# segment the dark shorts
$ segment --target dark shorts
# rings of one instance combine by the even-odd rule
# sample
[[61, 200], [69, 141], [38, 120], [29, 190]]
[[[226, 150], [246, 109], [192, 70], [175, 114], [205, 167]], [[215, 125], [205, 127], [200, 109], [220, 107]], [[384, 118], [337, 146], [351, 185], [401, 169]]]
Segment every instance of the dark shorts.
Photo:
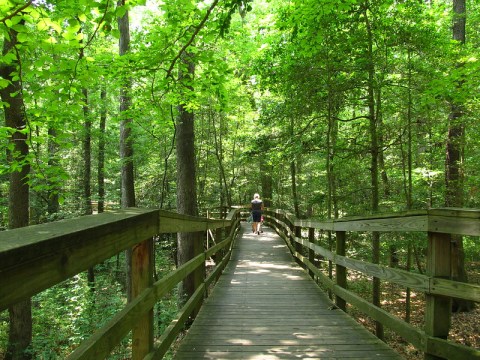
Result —
[[252, 214], [253, 222], [260, 222], [261, 220], [261, 216], [262, 212], [257, 210], [253, 210], [255, 211], [252, 211]]

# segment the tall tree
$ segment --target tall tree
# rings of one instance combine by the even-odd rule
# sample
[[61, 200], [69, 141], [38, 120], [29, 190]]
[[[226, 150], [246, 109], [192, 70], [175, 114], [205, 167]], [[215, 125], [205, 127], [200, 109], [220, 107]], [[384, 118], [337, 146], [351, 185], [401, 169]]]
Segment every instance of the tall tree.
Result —
[[[461, 78], [456, 80], [456, 93], [451, 100], [450, 109], [450, 113], [448, 119], [448, 131], [446, 148], [445, 175], [446, 186], [445, 203], [446, 207], [463, 207], [464, 203], [464, 198], [463, 194], [464, 186], [464, 172], [463, 166], [465, 134], [464, 113], [465, 109], [463, 104], [462, 95], [464, 80]], [[457, 281], [468, 282], [468, 277], [465, 268], [465, 259], [463, 241], [463, 237], [456, 235], [452, 235], [452, 278]], [[466, 41], [466, 0], [453, 0], [453, 38], [460, 48], [464, 46]], [[465, 300], [454, 299], [452, 303], [453, 311], [471, 311], [474, 307], [474, 302]], [[457, 61], [456, 67], [461, 71], [463, 64]]]
[[105, 206], [105, 162], [106, 140], [105, 138], [106, 134], [106, 130], [107, 110], [106, 97], [107, 93], [106, 86], [102, 83], [101, 90], [101, 96], [100, 94], [101, 104], [100, 120], [99, 129], [98, 154], [98, 167], [97, 171], [98, 193], [98, 213], [104, 212]]
[[[176, 124], [176, 134], [177, 180], [177, 211], [182, 214], [186, 214], [195, 216], [198, 215], [197, 200], [196, 168], [194, 124], [194, 113], [188, 109], [187, 103], [182, 103], [177, 107], [178, 114]], [[177, 238], [177, 264], [180, 265], [185, 263], [191, 259], [200, 251], [203, 246], [201, 236], [197, 233], [178, 233]], [[189, 94], [184, 94], [184, 98], [192, 97], [193, 91], [192, 85], [195, 72], [195, 65], [192, 53], [183, 52], [181, 56], [181, 68], [179, 72], [179, 83], [188, 84], [184, 87]], [[197, 284], [202, 281], [203, 275], [200, 271], [197, 271], [184, 280], [179, 289], [179, 294], [180, 302], [182, 303], [195, 292]]]
[[[362, 5], [362, 13], [365, 22], [367, 47], [366, 55], [367, 77], [367, 99], [370, 139], [370, 146], [371, 162], [370, 166], [371, 178], [371, 209], [373, 213], [379, 212], [379, 154], [378, 123], [375, 99], [375, 77], [374, 42], [374, 37], [371, 19], [370, 20], [371, 9], [369, 0], [365, 0]], [[372, 232], [372, 262], [378, 264], [380, 259], [380, 232]], [[372, 303], [380, 308], [381, 304], [380, 278], [373, 277], [373, 296]], [[377, 321], [376, 324], [376, 334], [380, 339], [384, 339], [383, 325]]]
[[[58, 155], [57, 155], [59, 148], [57, 141], [57, 131], [52, 125], [48, 130], [48, 165], [50, 168], [59, 167], [58, 159]], [[49, 214], [54, 214], [58, 212], [60, 208], [59, 195], [59, 187], [57, 183], [50, 182], [48, 189], [48, 201], [47, 210]]]
[[[132, 121], [129, 112], [131, 110], [132, 102], [130, 92], [132, 81], [130, 76], [129, 69], [125, 67], [121, 78], [122, 82], [120, 88], [119, 108], [120, 112], [120, 148], [121, 170], [121, 208], [135, 207], [134, 168], [133, 156]], [[123, 16], [118, 18], [118, 26], [120, 34], [119, 43], [119, 53], [120, 57], [128, 55], [130, 45], [130, 36], [129, 13], [126, 6], [126, 0], [119, 0], [117, 5]], [[126, 251], [126, 285], [128, 302], [132, 297], [131, 271], [132, 250], [130, 249]]]
[[[4, 62], [0, 67], [0, 76], [9, 83], [0, 90], [1, 99], [4, 105], [5, 125], [11, 129], [10, 145], [7, 156], [11, 168], [16, 170], [11, 171], [10, 176], [9, 205], [9, 228], [13, 229], [28, 226], [29, 222], [29, 188], [28, 179], [30, 168], [28, 157], [29, 153], [29, 148], [27, 143], [29, 128], [26, 114], [21, 80], [22, 76], [22, 64], [19, 54], [18, 32], [11, 27], [4, 37], [2, 56], [12, 56], [15, 60], [8, 64]], [[9, 310], [10, 323], [9, 332], [9, 339], [6, 357], [7, 360], [22, 360], [31, 358], [27, 350], [32, 340], [32, 329], [31, 300], [27, 299], [12, 306]]]

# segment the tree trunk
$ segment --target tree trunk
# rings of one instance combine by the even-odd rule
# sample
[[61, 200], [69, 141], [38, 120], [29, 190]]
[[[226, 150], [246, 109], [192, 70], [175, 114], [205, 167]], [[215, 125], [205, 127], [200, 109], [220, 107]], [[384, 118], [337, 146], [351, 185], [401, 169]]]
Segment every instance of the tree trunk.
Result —
[[[84, 163], [82, 180], [83, 186], [83, 209], [82, 213], [85, 215], [92, 215], [91, 190], [91, 122], [89, 118], [88, 93], [88, 89], [84, 88], [82, 90], [84, 104], [83, 105], [84, 124], [83, 143], [83, 157]], [[95, 282], [94, 267], [89, 267], [87, 273], [87, 278], [91, 292], [95, 290]], [[83, 58], [83, 50], [80, 57]]]
[[[131, 128], [132, 120], [127, 114], [131, 107], [131, 98], [129, 92], [131, 88], [132, 81], [128, 74], [126, 74], [120, 89], [120, 107], [119, 107], [121, 119], [120, 126], [120, 156], [122, 165], [121, 168], [121, 208], [135, 207], [134, 173], [133, 154], [133, 141], [131, 133]], [[119, 55], [124, 56], [129, 50], [130, 39], [129, 24], [129, 15], [127, 11], [122, 18], [118, 18], [118, 25], [120, 33], [119, 46]], [[132, 294], [131, 271], [132, 249], [126, 250], [126, 286], [127, 298], [130, 303]], [[119, 0], [118, 5], [125, 6], [125, 0]]]
[[[7, 151], [7, 160], [11, 166], [13, 162], [22, 164], [19, 171], [15, 171], [10, 174], [9, 207], [9, 228], [13, 229], [28, 226], [29, 222], [29, 191], [28, 178], [30, 170], [30, 166], [27, 159], [29, 151], [27, 141], [27, 134], [23, 131], [28, 127], [22, 90], [20, 69], [21, 61], [15, 48], [17, 44], [17, 32], [9, 28], [9, 37], [4, 39], [2, 56], [13, 53], [17, 60], [8, 65], [0, 65], [0, 76], [9, 82], [8, 86], [0, 90], [1, 99], [4, 104], [5, 126], [18, 130], [13, 132], [10, 139], [14, 151]], [[9, 336], [5, 360], [16, 360], [31, 359], [28, 350], [32, 340], [31, 300], [27, 299], [12, 306], [9, 310]]]
[[98, 213], [104, 212], [105, 206], [105, 154], [106, 142], [105, 138], [106, 124], [107, 113], [106, 108], [106, 87], [102, 84], [101, 95], [101, 104], [102, 108], [100, 116], [99, 132], [98, 155], [98, 171], [97, 175], [98, 187]]
[[[451, 105], [451, 111], [449, 117], [449, 126], [447, 138], [446, 153], [446, 172], [445, 170], [446, 192], [445, 205], [448, 207], [463, 207], [464, 203], [463, 194], [464, 181], [463, 164], [464, 141], [465, 133], [465, 126], [463, 118], [464, 110], [464, 105], [460, 100], [453, 98]], [[457, 281], [468, 282], [468, 277], [465, 268], [465, 257], [462, 236], [454, 235], [452, 238], [452, 279]], [[453, 39], [457, 41], [462, 47], [465, 44], [466, 18], [466, 0], [453, 0]], [[452, 311], [471, 311], [474, 307], [474, 303], [471, 301], [454, 298], [452, 302]], [[461, 92], [463, 87], [463, 81], [458, 81], [456, 85], [458, 92]], [[457, 66], [459, 68], [464, 67], [462, 63], [458, 61]]]
[[298, 199], [296, 175], [296, 164], [295, 160], [294, 160], [290, 162], [290, 169], [291, 181], [292, 195], [294, 206], [294, 211], [296, 218], [300, 218], [299, 200]]
[[271, 207], [273, 204], [273, 182], [272, 175], [273, 167], [267, 164], [264, 157], [261, 156], [260, 161], [260, 174], [261, 178], [262, 196], [261, 195], [265, 207]]
[[[371, 170], [372, 212], [375, 213], [379, 211], [379, 184], [378, 180], [379, 170], [379, 166], [378, 162], [379, 158], [378, 126], [375, 109], [375, 68], [373, 55], [373, 34], [371, 24], [369, 19], [368, 2], [367, 0], [364, 5], [364, 15], [367, 33], [367, 67], [368, 74], [367, 89], [367, 98], [369, 113], [369, 126], [371, 141], [370, 147], [371, 159], [371, 163], [370, 172]], [[380, 251], [380, 234], [377, 232], [372, 232], [372, 263], [379, 263]], [[375, 277], [373, 279], [373, 296], [372, 301], [375, 306], [381, 307], [381, 302], [380, 279]], [[376, 333], [377, 337], [383, 340], [384, 336], [383, 326], [380, 322], [376, 321]]]
[[84, 123], [83, 132], [83, 161], [84, 161], [82, 181], [83, 185], [83, 209], [82, 213], [85, 215], [92, 215], [91, 196], [91, 129], [92, 125], [89, 117], [88, 94], [88, 90], [84, 88], [82, 91], [84, 104], [83, 107]]
[[224, 190], [221, 193], [221, 197], [220, 206], [223, 206], [225, 203], [225, 198], [228, 207], [232, 206], [232, 201], [229, 187], [226, 176], [225, 169], [223, 163], [223, 138], [222, 134], [223, 124], [223, 117], [224, 116], [220, 115], [220, 121], [218, 134], [215, 124], [214, 117], [211, 113], [212, 117], [212, 126], [214, 138], [215, 146], [215, 154], [219, 165], [220, 177], [220, 188]]
[[[55, 129], [49, 126], [48, 133], [48, 165], [50, 168], [58, 166], [57, 151], [58, 153], [58, 145], [56, 141], [57, 134]], [[58, 183], [49, 181], [48, 199], [47, 210], [48, 214], [54, 214], [58, 212], [60, 207], [59, 200], [59, 188]]]
[[[178, 116], [176, 124], [176, 145], [177, 167], [177, 213], [198, 216], [197, 199], [196, 172], [195, 140], [194, 131], [194, 113], [187, 110], [185, 103], [178, 106]], [[203, 243], [201, 233], [178, 233], [177, 238], [177, 265], [180, 266], [186, 263], [197, 254], [203, 250]], [[199, 269], [186, 278], [179, 286], [179, 300], [181, 306], [194, 293], [199, 283], [203, 281], [204, 273], [204, 269]], [[187, 74], [184, 69], [179, 70], [179, 82], [191, 83], [193, 80], [195, 68], [192, 54], [183, 53], [182, 56], [182, 66], [186, 67]], [[187, 85], [187, 89], [193, 92], [193, 86]]]

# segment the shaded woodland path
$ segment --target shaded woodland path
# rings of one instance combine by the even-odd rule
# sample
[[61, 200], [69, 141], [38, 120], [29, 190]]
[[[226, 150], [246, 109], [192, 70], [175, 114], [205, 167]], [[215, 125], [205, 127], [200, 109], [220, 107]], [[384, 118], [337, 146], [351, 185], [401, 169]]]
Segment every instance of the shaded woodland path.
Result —
[[335, 308], [326, 295], [295, 262], [283, 240], [271, 229], [265, 227], [263, 235], [256, 235], [251, 232], [249, 223], [242, 223], [242, 227], [237, 239], [231, 260], [209, 297], [205, 302], [192, 326], [181, 343], [176, 355], [175, 359], [337, 359], [401, 359], [400, 356], [342, 311]]

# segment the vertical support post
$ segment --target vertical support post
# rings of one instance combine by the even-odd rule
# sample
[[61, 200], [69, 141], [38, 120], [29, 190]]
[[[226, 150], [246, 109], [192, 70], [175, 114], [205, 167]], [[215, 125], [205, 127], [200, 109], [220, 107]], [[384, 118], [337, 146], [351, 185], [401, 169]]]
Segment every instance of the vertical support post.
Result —
[[[296, 242], [294, 238], [291, 239], [292, 240], [295, 251], [300, 255], [303, 255], [303, 247], [301, 243]], [[302, 238], [301, 237], [301, 232], [302, 228], [300, 226], [296, 226], [292, 223], [293, 230], [294, 234], [294, 237]], [[301, 260], [298, 258], [296, 258], [297, 262], [301, 267], [305, 269], [306, 267], [302, 260]]]
[[[132, 300], [153, 284], [153, 274], [154, 258], [153, 239], [149, 239], [135, 246], [132, 251]], [[150, 309], [147, 313], [139, 318], [137, 323], [132, 330], [132, 360], [142, 359], [153, 350], [153, 318], [153, 309]]]
[[[427, 273], [430, 277], [451, 279], [451, 234], [428, 232], [428, 239], [427, 266]], [[443, 339], [447, 339], [450, 328], [451, 318], [451, 298], [449, 297], [434, 295], [430, 294], [426, 294], [425, 327], [425, 334]], [[428, 347], [424, 358], [427, 360], [436, 360], [445, 358], [428, 354]]]
[[[224, 235], [223, 237], [222, 231], [225, 229], [222, 227], [218, 227], [220, 228], [215, 229], [215, 238], [217, 243], [218, 243], [224, 240]], [[223, 257], [222, 253], [223, 254], [224, 254], [226, 250], [222, 250], [222, 251], [221, 255], [218, 251], [215, 255], [214, 253], [213, 259], [216, 265]]]
[[[308, 228], [308, 238], [310, 243], [315, 243], [315, 229], [313, 228]], [[315, 262], [315, 251], [309, 248], [309, 260], [313, 265]], [[315, 280], [315, 276], [313, 272], [309, 270], [309, 274], [312, 279]]]
[[[192, 273], [193, 278], [194, 290], [196, 290], [204, 283], [205, 279], [206, 270], [205, 261]], [[194, 233], [194, 245], [193, 243], [194, 251], [193, 258], [203, 253], [204, 253], [204, 246], [205, 232], [198, 232]], [[191, 315], [193, 319], [196, 317], [199, 311], [202, 304], [201, 300], [193, 311]]]
[[[345, 256], [346, 248], [346, 231], [336, 231], [336, 254], [341, 256]], [[336, 264], [336, 284], [345, 289], [347, 285], [346, 268], [343, 266]], [[335, 299], [337, 307], [346, 312], [346, 301], [338, 296], [336, 296]]]

